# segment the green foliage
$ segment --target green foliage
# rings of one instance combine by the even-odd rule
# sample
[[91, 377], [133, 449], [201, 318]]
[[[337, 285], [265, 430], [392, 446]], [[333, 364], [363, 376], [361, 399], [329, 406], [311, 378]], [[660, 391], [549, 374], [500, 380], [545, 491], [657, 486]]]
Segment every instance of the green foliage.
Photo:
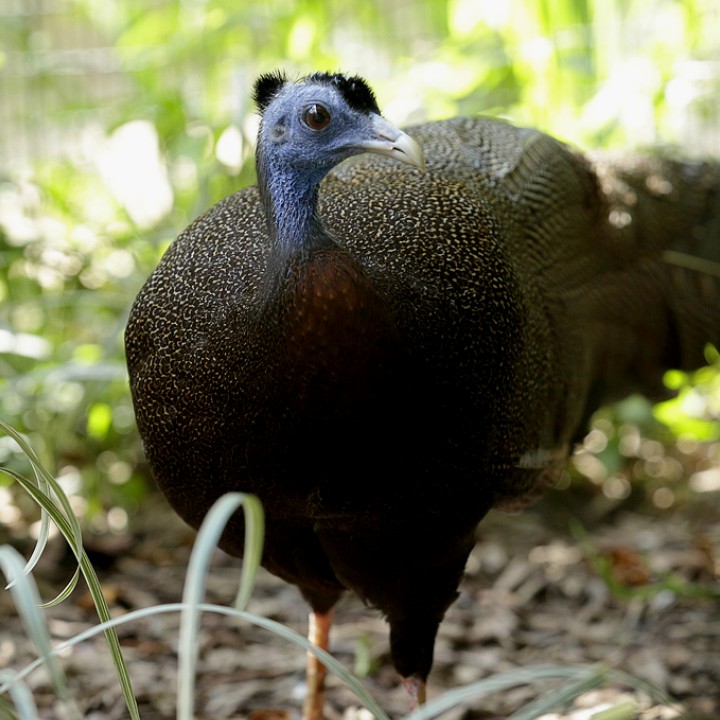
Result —
[[[713, 0], [539, 0], [496, 0], [350, 1], [340, 5], [313, 0], [252, 2], [232, 0], [126, 0], [114, 3], [61, 0], [62, 12], [43, 14], [42, 5], [3, 18], [0, 34], [0, 86], [6, 99], [5, 154], [15, 160], [0, 178], [0, 416], [28, 434], [48, 466], [56, 468], [72, 491], [78, 511], [94, 511], [99, 528], [108, 525], [97, 511], [119, 504], [130, 509], [141, 499], [148, 475], [135, 429], [124, 366], [122, 332], [130, 303], [174, 236], [208, 206], [253, 180], [254, 113], [248, 92], [257, 73], [281, 66], [291, 74], [338, 68], [368, 76], [388, 117], [399, 123], [481, 112], [501, 114], [589, 146], [692, 141], [693, 150], [716, 146], [720, 77], [715, 60], [719, 14]], [[705, 417], [689, 419], [687, 409], [701, 395], [706, 401], [704, 413], [717, 414], [717, 375], [711, 372], [655, 413], [677, 432], [715, 438]], [[20, 468], [22, 460], [9, 445], [0, 443], [0, 462]]]
[[675, 397], [657, 405], [654, 409], [655, 417], [670, 428], [677, 437], [685, 436], [704, 441], [712, 441], [720, 438], [720, 426], [717, 420], [720, 415], [720, 356], [714, 347], [709, 346], [706, 354], [709, 365], [692, 373], [686, 373], [676, 370], [666, 373], [665, 382], [668, 387], [678, 393]]
[[[0, 238], [1, 276], [12, 298], [0, 311], [0, 335], [3, 341], [0, 415], [32, 435], [34, 444], [50, 464], [62, 468], [67, 477], [80, 471], [90, 498], [111, 503], [113, 494], [98, 491], [106, 482], [109, 467], [113, 465], [116, 482], [133, 488], [132, 471], [120, 468], [140, 461], [122, 354], [121, 337], [129, 299], [139, 288], [137, 253], [134, 249], [135, 233], [122, 211], [96, 179], [69, 163], [37, 166], [34, 183], [20, 183], [5, 190], [5, 198], [14, 203], [15, 215], [3, 216], [5, 235]], [[160, 255], [151, 242], [137, 248], [143, 255], [142, 270], [153, 265]], [[18, 465], [9, 446], [0, 444], [0, 461]], [[106, 423], [100, 424], [100, 407], [105, 407]]]

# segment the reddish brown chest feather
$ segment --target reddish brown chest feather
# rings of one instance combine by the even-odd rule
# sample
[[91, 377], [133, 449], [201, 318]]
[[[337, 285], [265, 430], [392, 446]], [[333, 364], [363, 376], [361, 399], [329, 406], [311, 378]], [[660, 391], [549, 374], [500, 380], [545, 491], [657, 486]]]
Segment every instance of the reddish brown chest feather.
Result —
[[367, 363], [383, 363], [395, 338], [395, 330], [385, 305], [361, 267], [343, 253], [333, 251], [317, 254], [312, 261], [296, 265], [286, 290], [285, 315], [285, 347], [289, 359], [302, 366], [330, 370], [335, 377], [340, 372], [352, 377], [367, 368]]
[[360, 266], [338, 251], [328, 251], [291, 267], [272, 313], [274, 336], [261, 369], [264, 385], [253, 389], [253, 399], [257, 401], [252, 424], [245, 424], [241, 431], [247, 434], [245, 457], [249, 458], [259, 477], [282, 478], [282, 491], [274, 501], [275, 512], [310, 512], [324, 516], [344, 513], [352, 498], [365, 492], [383, 462], [387, 468], [401, 464], [407, 441], [397, 438], [414, 425], [404, 421], [407, 413], [413, 416], [408, 400], [411, 375], [401, 338], [386, 304]]

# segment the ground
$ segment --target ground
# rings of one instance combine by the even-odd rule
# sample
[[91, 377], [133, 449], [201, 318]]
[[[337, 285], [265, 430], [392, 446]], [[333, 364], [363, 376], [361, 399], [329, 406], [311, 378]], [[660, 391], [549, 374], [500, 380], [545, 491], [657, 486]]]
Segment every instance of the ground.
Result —
[[[449, 612], [438, 636], [434, 670], [429, 680], [429, 698], [505, 670], [546, 664], [583, 665], [603, 663], [649, 681], [668, 692], [679, 705], [666, 708], [624, 685], [608, 683], [546, 719], [588, 720], [593, 712], [627, 700], [637, 705], [638, 713], [618, 716], [654, 720], [720, 717], [720, 609], [718, 583], [720, 548], [720, 505], [718, 492], [700, 493], [664, 512], [633, 507], [631, 502], [616, 503], [611, 510], [593, 512], [589, 493], [568, 491], [553, 494], [520, 515], [491, 514], [478, 529], [478, 544], [470, 559], [459, 599]], [[302, 651], [261, 629], [210, 613], [202, 621], [196, 719], [296, 717], [302, 703], [304, 658]], [[138, 516], [131, 536], [89, 537], [87, 543], [114, 615], [149, 606], [179, 601], [194, 535], [177, 520], [159, 497], [152, 497]], [[178, 615], [164, 614], [120, 627], [119, 632], [143, 720], [163, 720], [175, 717]], [[338, 607], [332, 639], [333, 653], [348, 667], [362, 670], [365, 684], [392, 718], [407, 713], [406, 699], [389, 661], [386, 625], [377, 614], [349, 596]], [[61, 659], [74, 695], [86, 720], [111, 720], [128, 717], [103, 639], [84, 642]], [[304, 632], [307, 609], [295, 590], [262, 571], [249, 610]], [[505, 718], [556, 684], [519, 687], [459, 706], [442, 717], [462, 720]], [[0, 667], [21, 668], [33, 655], [7, 592], [0, 592]], [[47, 612], [53, 638], [60, 642], [96, 622], [88, 594], [79, 588], [69, 600]], [[217, 551], [208, 581], [208, 602], [231, 604], [239, 577], [239, 562]], [[56, 544], [36, 572], [43, 597], [49, 597], [69, 575], [72, 560]], [[351, 692], [332, 677], [327, 702], [327, 718], [358, 717], [358, 704]], [[41, 671], [29, 679], [43, 719], [66, 717]]]

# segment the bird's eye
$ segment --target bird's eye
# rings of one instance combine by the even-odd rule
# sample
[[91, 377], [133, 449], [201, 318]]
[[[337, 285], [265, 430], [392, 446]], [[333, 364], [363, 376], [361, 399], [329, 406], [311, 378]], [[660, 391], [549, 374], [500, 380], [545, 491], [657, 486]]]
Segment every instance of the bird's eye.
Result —
[[313, 130], [323, 130], [328, 126], [331, 120], [330, 112], [323, 106], [318, 104], [313, 104], [306, 108], [303, 113], [302, 118], [307, 127]]

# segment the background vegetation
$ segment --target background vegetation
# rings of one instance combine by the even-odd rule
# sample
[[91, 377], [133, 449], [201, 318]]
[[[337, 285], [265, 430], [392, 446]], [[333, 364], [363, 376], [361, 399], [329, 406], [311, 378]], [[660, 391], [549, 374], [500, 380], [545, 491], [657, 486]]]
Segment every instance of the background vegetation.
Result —
[[[719, 154], [720, 135], [720, 6], [713, 0], [348, 0], [342, 4], [308, 0], [122, 0], [4, 0], [0, 5], [0, 397], [0, 417], [24, 433], [71, 498], [74, 509], [99, 530], [123, 530], [149, 485], [134, 422], [123, 357], [122, 334], [130, 303], [171, 240], [194, 217], [222, 197], [253, 181], [252, 152], [256, 120], [248, 96], [255, 75], [281, 66], [291, 73], [340, 68], [369, 78], [387, 117], [400, 124], [461, 114], [489, 113], [539, 127], [585, 148], [678, 145], [690, 155]], [[649, 407], [637, 399], [606, 414], [590, 448], [601, 464], [582, 468], [611, 494], [627, 492], [614, 473], [622, 457], [641, 450], [626, 438], [655, 426]], [[718, 376], [707, 370], [693, 380], [674, 372], [668, 382], [683, 390], [680, 400], [655, 411], [685, 443], [717, 436]], [[18, 533], [35, 511], [0, 479], [0, 525]], [[15, 467], [24, 462], [9, 437], [0, 437], [0, 465]], [[670, 470], [654, 474], [655, 492], [674, 480]], [[675, 502], [672, 489], [662, 502]]]

